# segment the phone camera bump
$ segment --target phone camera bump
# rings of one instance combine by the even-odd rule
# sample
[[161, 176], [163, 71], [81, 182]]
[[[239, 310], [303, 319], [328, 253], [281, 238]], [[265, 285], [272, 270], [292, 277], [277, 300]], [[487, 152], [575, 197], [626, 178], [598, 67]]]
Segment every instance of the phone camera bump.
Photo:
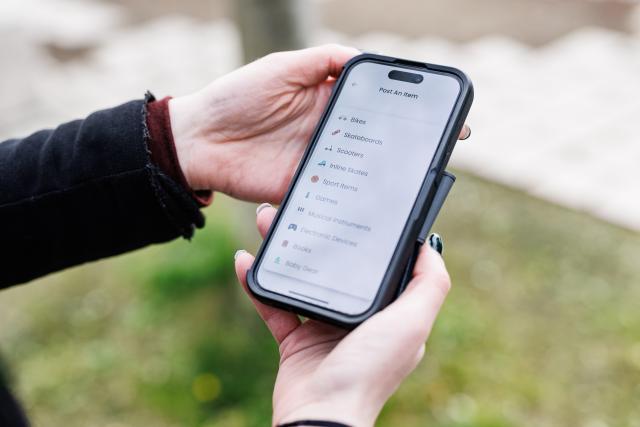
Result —
[[415, 84], [418, 84], [422, 82], [424, 78], [422, 74], [414, 73], [407, 72], [399, 70], [393, 70], [389, 72], [388, 76], [390, 79], [407, 82]]

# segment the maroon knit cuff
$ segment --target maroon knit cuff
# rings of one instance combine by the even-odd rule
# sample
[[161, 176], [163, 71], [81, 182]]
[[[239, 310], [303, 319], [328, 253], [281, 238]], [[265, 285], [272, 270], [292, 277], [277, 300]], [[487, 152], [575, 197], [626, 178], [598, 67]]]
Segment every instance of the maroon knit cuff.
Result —
[[194, 191], [189, 185], [179, 164], [172, 132], [168, 103], [171, 97], [166, 97], [161, 100], [150, 102], [147, 107], [147, 125], [150, 135], [149, 146], [151, 161], [164, 173], [170, 177], [176, 182], [181, 184], [185, 190], [194, 198], [202, 208], [211, 204], [213, 197], [212, 191], [202, 190]]

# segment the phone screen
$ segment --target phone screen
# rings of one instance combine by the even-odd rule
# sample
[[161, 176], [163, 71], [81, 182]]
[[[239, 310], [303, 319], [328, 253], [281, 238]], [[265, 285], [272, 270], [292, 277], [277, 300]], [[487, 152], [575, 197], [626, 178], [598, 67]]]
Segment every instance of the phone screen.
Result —
[[453, 75], [366, 61], [352, 66], [324, 123], [314, 148], [302, 170], [262, 257], [257, 273], [257, 283], [266, 290], [349, 315], [363, 314], [373, 303], [432, 161], [461, 90], [460, 81]]

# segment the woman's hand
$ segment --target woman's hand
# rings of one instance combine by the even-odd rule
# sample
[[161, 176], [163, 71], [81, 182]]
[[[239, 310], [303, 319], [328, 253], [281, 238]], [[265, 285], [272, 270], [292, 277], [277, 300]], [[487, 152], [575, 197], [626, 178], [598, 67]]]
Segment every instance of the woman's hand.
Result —
[[210, 190], [219, 191], [243, 200], [279, 203], [283, 197], [313, 131], [325, 107], [335, 80], [345, 63], [359, 52], [355, 49], [338, 45], [327, 45], [296, 51], [275, 53], [260, 59], [218, 79], [205, 88], [191, 95], [172, 99], [168, 105], [179, 162], [188, 183], [195, 190]]
[[[306, 419], [317, 419], [337, 421], [354, 426], [372, 426], [384, 404], [404, 379], [417, 365], [424, 353], [424, 344], [429, 335], [437, 314], [450, 288], [450, 280], [443, 261], [439, 254], [425, 245], [417, 261], [411, 282], [400, 298], [350, 332], [312, 320], [302, 322], [295, 314], [267, 306], [252, 298], [254, 305], [272, 333], [279, 346], [281, 359], [273, 396], [273, 424]], [[246, 274], [254, 259], [250, 254], [239, 250], [235, 264], [237, 276], [246, 290]], [[276, 213], [275, 208], [269, 207], [259, 211], [257, 221], [260, 234], [265, 235]]]
[[191, 95], [170, 100], [169, 106], [173, 133], [180, 164], [187, 180], [193, 189], [210, 189], [222, 192], [243, 200], [280, 202], [305, 148], [328, 100], [334, 81], [347, 61], [359, 52], [355, 49], [334, 44], [296, 51], [275, 53], [262, 58], [218, 79], [202, 90]]

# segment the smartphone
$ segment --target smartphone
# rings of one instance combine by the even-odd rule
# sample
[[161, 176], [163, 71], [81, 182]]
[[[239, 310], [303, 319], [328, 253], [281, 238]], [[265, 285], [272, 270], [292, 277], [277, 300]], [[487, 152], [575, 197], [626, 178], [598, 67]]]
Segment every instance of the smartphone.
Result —
[[249, 288], [256, 298], [265, 303], [292, 311], [308, 317], [350, 328], [354, 327], [390, 303], [397, 295], [403, 271], [410, 259], [417, 234], [427, 213], [434, 191], [454, 147], [473, 100], [473, 86], [463, 72], [453, 68], [371, 54], [363, 54], [354, 58], [346, 64], [334, 87], [333, 92], [273, 223], [247, 276]]

